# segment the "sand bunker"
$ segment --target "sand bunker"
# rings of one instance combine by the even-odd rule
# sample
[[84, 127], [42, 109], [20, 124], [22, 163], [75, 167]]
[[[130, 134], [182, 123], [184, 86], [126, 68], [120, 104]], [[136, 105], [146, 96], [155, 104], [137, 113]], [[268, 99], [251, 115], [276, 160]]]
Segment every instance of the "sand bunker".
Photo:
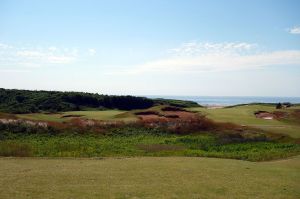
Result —
[[255, 115], [257, 118], [269, 120], [273, 120], [274, 119], [274, 115], [271, 113], [263, 111], [259, 111], [255, 113]]
[[280, 119], [284, 118], [288, 116], [288, 113], [279, 111], [277, 111], [270, 113], [272, 112], [262, 111], [258, 111], [254, 113], [257, 118], [265, 119], [267, 120]]

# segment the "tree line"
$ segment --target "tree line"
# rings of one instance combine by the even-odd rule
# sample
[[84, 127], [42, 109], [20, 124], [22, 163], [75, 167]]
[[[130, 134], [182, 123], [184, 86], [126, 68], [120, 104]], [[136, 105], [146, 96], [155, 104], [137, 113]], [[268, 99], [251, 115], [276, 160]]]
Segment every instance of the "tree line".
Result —
[[80, 92], [70, 92], [48, 91], [34, 91], [26, 90], [8, 89], [0, 88], [0, 112], [17, 113], [25, 113], [48, 112], [73, 111], [84, 110], [89, 108], [98, 109], [118, 109], [122, 110], [143, 109], [148, 108], [154, 105], [154, 100], [147, 98], [143, 97], [127, 96], [103, 95], [90, 93]]

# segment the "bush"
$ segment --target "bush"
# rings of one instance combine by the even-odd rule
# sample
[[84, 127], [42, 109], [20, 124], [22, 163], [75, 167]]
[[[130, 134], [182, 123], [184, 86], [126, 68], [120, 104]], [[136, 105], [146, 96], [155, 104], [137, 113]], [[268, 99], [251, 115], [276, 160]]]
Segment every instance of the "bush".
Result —
[[281, 109], [282, 108], [282, 104], [280, 103], [279, 103], [276, 105], [276, 109]]

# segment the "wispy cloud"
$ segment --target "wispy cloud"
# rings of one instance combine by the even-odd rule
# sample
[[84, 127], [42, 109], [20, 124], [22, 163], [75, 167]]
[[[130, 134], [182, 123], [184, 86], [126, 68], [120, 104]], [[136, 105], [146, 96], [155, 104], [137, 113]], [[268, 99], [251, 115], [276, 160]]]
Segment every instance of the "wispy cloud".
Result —
[[24, 73], [28, 72], [28, 70], [24, 70], [10, 69], [0, 69], [0, 72], [3, 73]]
[[53, 64], [69, 64], [76, 60], [76, 56], [75, 56], [68, 54], [62, 53], [64, 54], [59, 54], [53, 53], [53, 51], [52, 50], [48, 51], [26, 50], [16, 51], [16, 57], [20, 58], [28, 63], [33, 63], [38, 64], [36, 63]]
[[237, 43], [239, 42], [230, 42], [216, 43], [206, 42], [202, 43], [194, 42], [187, 42], [189, 43], [184, 43], [179, 46], [180, 47], [174, 48], [168, 51], [177, 55], [196, 55], [202, 53], [215, 52], [213, 53], [220, 52], [240, 52], [244, 51], [245, 52], [253, 49], [257, 47], [257, 44], [252, 44], [243, 42]]
[[289, 29], [288, 30], [289, 33], [294, 34], [300, 34], [300, 26], [295, 26]]
[[85, 50], [81, 56], [77, 48], [71, 48], [51, 46], [45, 47], [20, 46], [11, 45], [0, 43], [0, 68], [3, 71], [23, 71], [24, 68], [43, 67], [51, 65], [68, 65], [74, 63], [78, 60], [84, 58], [85, 53], [85, 55], [95, 54], [96, 50], [91, 51], [91, 49]]
[[96, 50], [94, 49], [88, 49], [88, 53], [90, 56], [94, 56], [96, 54]]
[[188, 42], [190, 43], [185, 43], [178, 47], [169, 50], [169, 55], [160, 59], [151, 61], [123, 71], [115, 71], [115, 73], [137, 74], [146, 73], [188, 73], [213, 72], [226, 71], [232, 71], [254, 69], [258, 69], [263, 67], [279, 65], [283, 65], [300, 64], [300, 51], [295, 50], [275, 51], [269, 51], [265, 52], [261, 50], [257, 44], [252, 44], [243, 42], [239, 43], [206, 43]]

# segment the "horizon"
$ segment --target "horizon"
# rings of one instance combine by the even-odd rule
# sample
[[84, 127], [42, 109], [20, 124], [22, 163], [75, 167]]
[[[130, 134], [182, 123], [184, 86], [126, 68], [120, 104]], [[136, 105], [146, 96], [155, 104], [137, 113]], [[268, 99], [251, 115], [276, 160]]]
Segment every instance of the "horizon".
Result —
[[[205, 97], [210, 97], [223, 98], [221, 97], [228, 98], [299, 98], [300, 100], [300, 96], [228, 96], [230, 95], [225, 96], [215, 95], [216, 96], [210, 95], [211, 96], [207, 95], [163, 95], [155, 94], [151, 95], [145, 94], [140, 94], [138, 95], [132, 95], [130, 96], [145, 97], [151, 98], [154, 97], [161, 97], [166, 99], [168, 99], [164, 97], [202, 97], [207, 98]], [[37, 91], [41, 91], [60, 92], [78, 92], [95, 94], [104, 95], [119, 95], [117, 94], [111, 94], [95, 92], [78, 91], [70, 90], [54, 90], [36, 89], [31, 89], [13, 88], [0, 88], [1, 89], [14, 90], [18, 90]], [[121, 94], [120, 96], [131, 95], [129, 94]]]
[[85, 92], [113, 95], [158, 96], [256, 97], [287, 97], [300, 98], [300, 14], [298, 10], [300, 2], [295, 0], [277, 1], [266, 0], [242, 1], [233, 0], [227, 1], [201, 1], [189, 0], [184, 2], [178, 1], [137, 1], [133, 0], [121, 1], [116, 0], [110, 1], [37, 1], [31, 0], [25, 1], [5, 0], [0, 2], [0, 87], [11, 89], [66, 91]]

